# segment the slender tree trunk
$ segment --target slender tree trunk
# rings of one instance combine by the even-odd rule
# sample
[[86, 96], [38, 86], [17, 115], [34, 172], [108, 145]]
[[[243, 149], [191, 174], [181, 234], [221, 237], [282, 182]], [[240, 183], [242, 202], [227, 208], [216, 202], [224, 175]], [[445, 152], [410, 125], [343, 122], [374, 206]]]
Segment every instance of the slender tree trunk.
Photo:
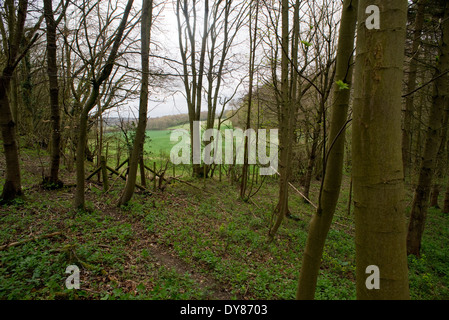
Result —
[[[414, 33], [412, 47], [412, 56], [409, 67], [409, 73], [407, 83], [407, 92], [411, 92], [415, 90], [416, 84], [418, 65], [418, 61], [415, 57], [418, 53], [421, 42], [421, 36], [424, 22], [425, 4], [426, 0], [419, 0], [417, 3]], [[404, 121], [404, 126], [402, 140], [402, 152], [404, 167], [404, 175], [407, 179], [410, 173], [411, 163], [411, 136], [412, 132], [411, 128], [412, 124], [412, 116], [414, 108], [414, 99], [415, 95], [410, 95], [406, 97]]]
[[281, 9], [282, 20], [281, 49], [282, 53], [281, 64], [281, 77], [280, 100], [281, 105], [279, 119], [280, 132], [279, 141], [279, 149], [280, 153], [279, 170], [280, 174], [279, 185], [279, 194], [278, 203], [275, 211], [277, 215], [276, 220], [269, 232], [269, 239], [273, 240], [276, 233], [288, 211], [289, 164], [288, 162], [290, 149], [289, 144], [289, 110], [292, 106], [291, 105], [289, 79], [289, 0], [282, 0]]
[[[445, 102], [449, 94], [449, 89], [448, 85], [449, 77], [446, 75], [437, 79], [434, 83], [432, 103], [429, 119], [428, 128], [418, 183], [415, 191], [410, 218], [407, 240], [407, 252], [416, 256], [420, 255], [422, 237], [424, 230], [431, 186], [437, 159], [438, 149], [438, 141], [440, 140]], [[440, 61], [436, 73], [436, 77], [449, 69], [449, 5], [445, 3], [445, 14], [442, 26], [442, 33], [443, 35], [440, 46]]]
[[[258, 18], [258, 13], [259, 11], [258, 2], [256, 2], [255, 14], [254, 17], [255, 21], [254, 32], [252, 29], [252, 6], [250, 9], [249, 33], [250, 39], [250, 50], [249, 73], [249, 79], [248, 102], [248, 107], [246, 123], [246, 130], [250, 129], [251, 123], [251, 115], [253, 96], [253, 85], [255, 69], [255, 63], [257, 40], [258, 24], [257, 26]], [[242, 169], [242, 177], [240, 193], [240, 198], [245, 199], [246, 195], [248, 172], [249, 167], [248, 160], [249, 148], [248, 137], [245, 137], [244, 154], [244, 163]]]
[[[417, 133], [415, 145], [415, 151], [414, 149], [415, 155], [414, 164], [416, 164], [420, 163], [421, 159], [422, 151], [422, 122], [425, 97], [425, 95], [421, 95], [416, 117], [417, 118], [416, 125], [417, 125], [416, 129]], [[411, 170], [415, 171], [415, 166], [409, 169]]]
[[[353, 115], [353, 174], [356, 258], [356, 280], [357, 298], [361, 300], [374, 299], [409, 299], [408, 271], [406, 249], [405, 191], [401, 147], [401, 101], [407, 13], [407, 0], [386, 1], [382, 0], [360, 0], [358, 13], [357, 46]], [[365, 11], [369, 5], [375, 5], [380, 9], [381, 29], [368, 29], [365, 22], [368, 17]], [[371, 266], [376, 266], [381, 274], [377, 277], [380, 285], [379, 289], [370, 289], [367, 285], [368, 278], [367, 269]]]
[[447, 183], [445, 196], [443, 209], [443, 213], [449, 214], [449, 179], [447, 179]]
[[143, 147], [145, 140], [147, 121], [149, 87], [149, 62], [150, 36], [152, 20], [153, 0], [143, 0], [142, 8], [141, 35], [141, 55], [142, 75], [138, 126], [137, 126], [135, 139], [129, 163], [129, 170], [127, 182], [123, 193], [119, 201], [119, 206], [126, 204], [130, 201], [134, 192], [136, 181], [139, 161], [142, 159]]
[[[407, 253], [420, 257], [421, 242], [424, 231], [429, 201], [430, 192], [436, 166], [440, 137], [441, 137], [442, 121], [446, 100], [449, 96], [449, 77], [446, 75], [437, 79], [434, 83], [432, 103], [429, 119], [428, 128], [419, 176], [418, 184], [416, 188], [411, 212], [407, 240]], [[445, 9], [444, 18], [442, 24], [442, 39], [439, 47], [440, 53], [439, 65], [436, 70], [436, 77], [449, 69], [449, 4], [445, 3]]]
[[436, 159], [435, 172], [435, 177], [433, 185], [431, 194], [430, 207], [440, 208], [439, 203], [439, 197], [441, 189], [441, 183], [444, 176], [447, 172], [447, 162], [445, 165], [445, 159], [447, 139], [448, 128], [449, 122], [449, 110], [447, 109], [449, 106], [449, 99], [446, 102], [446, 109], [444, 113], [444, 119], [442, 125], [442, 130], [440, 143]]
[[443, 208], [443, 213], [449, 213], [449, 139], [446, 146], [446, 157], [447, 155], [446, 162], [446, 189]]
[[19, 123], [19, 102], [18, 91], [19, 83], [17, 75], [17, 72], [14, 72], [12, 77], [11, 80], [10, 101], [11, 99], [10, 107], [11, 105], [11, 112], [13, 117], [13, 121], [17, 124]]
[[[338, 85], [334, 85], [334, 104], [332, 110], [329, 140], [333, 145], [329, 151], [329, 155], [327, 160], [322, 194], [318, 209], [310, 222], [308, 237], [303, 257], [300, 274], [297, 293], [297, 299], [306, 300], [314, 299], [317, 279], [322, 257], [322, 253], [327, 235], [330, 228], [340, 192], [342, 177], [344, 155], [345, 137], [345, 126], [347, 122], [350, 93], [350, 89], [344, 90], [340, 89]], [[336, 78], [347, 84], [351, 88], [353, 69], [352, 65], [354, 46], [354, 42], [357, 17], [357, 10], [358, 0], [345, 0], [343, 4], [342, 14], [337, 55]]]
[[57, 62], [57, 56], [56, 33], [57, 25], [53, 13], [52, 0], [44, 0], [44, 6], [45, 18], [47, 26], [47, 72], [49, 77], [50, 91], [51, 118], [52, 122], [51, 151], [51, 162], [49, 182], [54, 185], [61, 185], [59, 179], [60, 156], [61, 134], [61, 124], [59, 102], [59, 92]]
[[82, 111], [79, 117], [78, 136], [76, 152], [76, 177], [77, 187], [76, 187], [74, 203], [75, 208], [83, 210], [85, 207], [85, 164], [86, 148], [87, 136], [88, 116], [90, 111], [96, 103], [99, 93], [99, 87], [95, 84], [94, 84], [91, 95], [88, 102]]
[[[178, 31], [178, 38], [183, 67], [183, 79], [188, 109], [190, 129], [191, 150], [192, 174], [195, 178], [203, 176], [203, 169], [198, 161], [201, 156], [201, 138], [194, 135], [195, 130], [201, 133], [201, 126], [195, 128], [194, 122], [200, 122], [203, 88], [203, 82], [205, 65], [207, 42], [209, 31], [209, 0], [204, 1], [203, 26], [201, 38], [200, 58], [197, 66], [196, 36], [195, 34], [198, 22], [197, 15], [197, 2], [193, 0], [191, 10], [189, 7], [189, 1], [185, 0], [176, 0], [176, 11]], [[184, 23], [181, 22], [181, 17], [184, 17]]]
[[[322, 118], [323, 112], [322, 108], [320, 108], [316, 116], [316, 122], [313, 127], [312, 140], [312, 145], [310, 151], [310, 155], [308, 161], [308, 163], [304, 180], [304, 189], [303, 194], [308, 200], [310, 192], [310, 189], [313, 173], [318, 155], [318, 149], [319, 139], [321, 135]], [[305, 203], [308, 201], [304, 199]]]
[[22, 195], [21, 186], [21, 180], [19, 160], [18, 147], [16, 135], [16, 124], [12, 119], [12, 115], [7, 95], [9, 78], [7, 74], [3, 74], [0, 78], [0, 123], [2, 135], [5, 156], [6, 164], [6, 178], [0, 200], [5, 202], [9, 202]]
[[[16, 122], [14, 121], [8, 97], [11, 81], [15, 68], [19, 62], [19, 49], [24, 36], [24, 27], [27, 14], [28, 0], [20, 0], [18, 6], [18, 12], [16, 22], [10, 25], [9, 33], [9, 47], [3, 49], [8, 50], [8, 55], [6, 63], [0, 76], [0, 126], [2, 135], [6, 165], [6, 178], [0, 198], [0, 202], [9, 202], [22, 195], [21, 184], [21, 179], [18, 146], [16, 134]], [[10, 2], [10, 10], [14, 10], [14, 4]]]

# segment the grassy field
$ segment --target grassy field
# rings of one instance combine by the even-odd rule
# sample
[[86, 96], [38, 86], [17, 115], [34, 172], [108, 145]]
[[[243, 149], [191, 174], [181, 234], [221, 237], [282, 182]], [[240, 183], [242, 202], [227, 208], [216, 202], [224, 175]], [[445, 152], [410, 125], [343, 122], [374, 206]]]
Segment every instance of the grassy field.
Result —
[[155, 156], [162, 155], [169, 155], [172, 147], [177, 143], [175, 142], [170, 142], [170, 135], [172, 134], [172, 130], [164, 130], [162, 131], [147, 131], [147, 135], [148, 139], [144, 146], [145, 150], [150, 156], [155, 155]]
[[[164, 130], [148, 130], [146, 133], [146, 142], [144, 146], [145, 152], [145, 157], [149, 159], [165, 159], [169, 157], [172, 147], [178, 143], [170, 141], [170, 137], [174, 130], [179, 129], [189, 130], [189, 124], [184, 124]], [[108, 154], [109, 159], [116, 159], [117, 153], [119, 149], [117, 146], [118, 142], [120, 145], [121, 160], [126, 159], [127, 155], [125, 142], [126, 141], [122, 132], [112, 132], [105, 135], [105, 145], [109, 143]], [[222, 124], [222, 130], [232, 128], [231, 121], [227, 121]], [[95, 140], [91, 138], [91, 145], [95, 145]]]
[[[150, 130], [146, 132], [146, 142], [144, 146], [145, 150], [147, 156], [153, 156], [157, 157], [166, 154], [170, 154], [171, 147], [177, 142], [170, 142], [170, 136], [173, 130]], [[105, 134], [105, 144], [109, 143], [108, 151], [110, 156], [113, 157], [116, 155], [118, 149], [117, 145], [120, 144], [121, 151], [126, 154], [126, 140], [122, 132], [113, 132]], [[95, 143], [92, 139], [91, 144]]]
[[[274, 242], [267, 242], [267, 234], [276, 202], [277, 182], [272, 179], [265, 183], [260, 192], [248, 203], [239, 200], [238, 186], [230, 184], [229, 179], [207, 181], [207, 187], [200, 181], [185, 177], [188, 184], [177, 182], [168, 186], [165, 191], [151, 194], [137, 193], [129, 206], [118, 208], [116, 204], [123, 186], [123, 181], [117, 181], [108, 193], [103, 193], [101, 184], [89, 182], [86, 189], [87, 208], [85, 212], [76, 212], [72, 207], [74, 187], [53, 191], [42, 190], [39, 184], [41, 178], [36, 151], [23, 149], [21, 153], [25, 198], [8, 207], [0, 207], [0, 246], [31, 239], [56, 232], [61, 234], [46, 239], [24, 242], [0, 251], [0, 299], [192, 299], [294, 299], [308, 225], [314, 209], [291, 190], [290, 209], [299, 220], [285, 220]], [[349, 177], [345, 175], [342, 193], [332, 228], [327, 240], [315, 298], [325, 300], [355, 300], [355, 255], [353, 214], [348, 214]], [[423, 241], [422, 258], [409, 257], [410, 286], [412, 298], [427, 300], [449, 299], [449, 218], [437, 209], [430, 209]], [[66, 267], [73, 264], [81, 268], [81, 289], [74, 291], [65, 290]], [[74, 174], [63, 169], [62, 178], [67, 185], [74, 181]], [[315, 181], [312, 187], [312, 201], [316, 202], [319, 182]], [[43, 159], [42, 165], [48, 165], [48, 159]], [[412, 199], [409, 191], [408, 202]]]

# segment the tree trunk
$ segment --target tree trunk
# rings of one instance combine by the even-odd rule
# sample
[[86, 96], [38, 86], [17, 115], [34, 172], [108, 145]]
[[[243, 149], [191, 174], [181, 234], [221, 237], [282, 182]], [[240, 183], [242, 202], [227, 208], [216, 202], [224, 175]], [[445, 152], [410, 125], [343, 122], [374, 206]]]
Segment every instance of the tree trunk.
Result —
[[[251, 115], [253, 96], [253, 85], [255, 69], [255, 62], [257, 41], [258, 25], [258, 15], [259, 9], [258, 2], [256, 2], [255, 14], [254, 19], [255, 19], [254, 34], [252, 28], [252, 6], [250, 9], [249, 33], [250, 41], [250, 49], [249, 72], [249, 79], [248, 102], [248, 107], [246, 123], [246, 130], [250, 129], [251, 123]], [[245, 136], [244, 155], [244, 163], [242, 169], [242, 178], [240, 192], [240, 197], [245, 200], [246, 197], [246, 192], [247, 188], [249, 164], [248, 163], [249, 145], [247, 136]]]
[[143, 147], [145, 140], [147, 121], [149, 87], [149, 60], [150, 38], [152, 20], [153, 0], [143, 0], [141, 31], [141, 55], [142, 77], [140, 98], [139, 117], [134, 143], [129, 163], [129, 172], [128, 177], [124, 191], [119, 201], [119, 206], [124, 205], [130, 201], [134, 193], [137, 175], [139, 161], [142, 159]]
[[447, 184], [444, 202], [443, 213], [444, 213], [448, 214], [449, 212], [449, 181], [448, 179]]
[[[320, 198], [319, 208], [310, 223], [308, 237], [303, 257], [300, 274], [297, 293], [297, 299], [304, 300], [309, 300], [314, 299], [317, 279], [320, 267], [324, 245], [333, 217], [340, 192], [344, 157], [345, 127], [347, 120], [350, 95], [350, 90], [341, 90], [338, 85], [334, 85], [334, 104], [332, 110], [329, 141], [334, 143], [330, 148], [326, 167], [322, 194]], [[353, 69], [352, 65], [355, 31], [357, 19], [357, 10], [358, 0], [345, 0], [343, 5], [338, 47], [337, 56], [336, 76], [337, 80], [341, 80], [351, 88]]]
[[430, 207], [440, 208], [439, 203], [439, 196], [441, 188], [442, 179], [447, 172], [447, 162], [445, 165], [445, 155], [446, 151], [447, 137], [449, 122], [449, 111], [447, 108], [449, 105], [449, 99], [446, 103], [446, 109], [444, 113], [444, 119], [442, 125], [442, 130], [440, 143], [436, 159], [435, 172], [435, 180], [432, 187]]
[[[425, 5], [425, 0], [419, 0], [417, 3], [414, 34], [411, 52], [412, 56], [409, 67], [409, 74], [407, 82], [407, 92], [411, 92], [415, 90], [416, 86], [416, 82], [418, 65], [418, 60], [414, 56], [418, 52], [421, 41], [421, 35], [424, 21]], [[402, 152], [404, 168], [404, 175], [407, 179], [410, 173], [411, 163], [411, 136], [412, 116], [414, 108], [414, 94], [413, 94], [406, 97], [403, 134], [402, 139]]]
[[447, 157], [446, 160], [446, 189], [443, 208], [443, 213], [449, 213], [449, 139], [446, 148]]
[[[0, 202], [9, 202], [22, 195], [21, 184], [21, 179], [18, 146], [16, 135], [16, 124], [13, 118], [8, 98], [8, 93], [10, 89], [10, 84], [15, 68], [19, 62], [19, 49], [24, 37], [24, 27], [27, 14], [28, 0], [20, 0], [18, 6], [18, 12], [14, 27], [11, 25], [9, 31], [10, 32], [8, 41], [9, 47], [3, 49], [8, 51], [7, 61], [0, 77], [0, 126], [2, 135], [6, 165], [6, 178], [0, 198]], [[14, 10], [13, 3], [9, 9]]]
[[[449, 88], [448, 84], [449, 78], [447, 74], [440, 77], [434, 82], [432, 104], [429, 119], [425, 145], [420, 170], [418, 183], [415, 192], [411, 213], [408, 231], [407, 242], [407, 253], [420, 257], [421, 242], [424, 231], [429, 201], [430, 192], [436, 166], [438, 150], [442, 126], [442, 119], [444, 114], [445, 102], [449, 94]], [[439, 47], [440, 53], [440, 61], [436, 71], [436, 76], [440, 76], [441, 74], [449, 69], [449, 5], [445, 3], [445, 8], [444, 19], [442, 23], [442, 39]]]
[[[361, 300], [376, 299], [409, 299], [408, 271], [406, 249], [405, 191], [401, 147], [401, 97], [407, 14], [407, 0], [386, 1], [380, 0], [360, 0], [358, 13], [357, 46], [353, 115], [353, 174], [356, 258], [356, 280], [357, 298]], [[369, 16], [364, 12], [369, 5], [375, 5], [380, 9], [381, 29], [368, 29], [365, 21]], [[367, 270], [369, 266], [376, 266], [381, 274], [378, 278], [380, 285], [379, 289], [370, 289], [367, 285], [368, 277]]]
[[6, 72], [0, 78], [0, 123], [2, 135], [6, 165], [6, 180], [4, 184], [2, 193], [0, 197], [0, 201], [5, 202], [9, 202], [22, 195], [21, 186], [21, 180], [18, 147], [16, 135], [16, 124], [13, 120], [7, 94], [10, 78]]
[[44, 0], [44, 6], [45, 18], [47, 26], [47, 72], [49, 77], [50, 93], [51, 117], [52, 124], [51, 149], [51, 162], [49, 182], [53, 185], [61, 185], [59, 178], [60, 156], [61, 132], [61, 124], [59, 102], [59, 89], [58, 82], [56, 32], [57, 26], [53, 13], [52, 0]]
[[[310, 151], [310, 155], [308, 161], [308, 163], [304, 180], [304, 189], [303, 194], [308, 200], [310, 196], [310, 189], [313, 173], [315, 167], [318, 154], [318, 149], [319, 139], [321, 135], [321, 131], [323, 111], [320, 107], [316, 116], [316, 122], [313, 127], [312, 140], [312, 145]], [[308, 203], [307, 200], [304, 199], [305, 203]]]
[[270, 241], [273, 240], [276, 233], [288, 211], [289, 171], [290, 173], [289, 161], [291, 149], [290, 144], [290, 121], [290, 108], [294, 108], [291, 104], [289, 80], [289, 0], [282, 0], [282, 26], [281, 45], [282, 49], [281, 68], [281, 78], [280, 101], [281, 105], [279, 119], [280, 132], [279, 141], [279, 149], [280, 153], [279, 170], [280, 175], [279, 184], [279, 196], [277, 206], [275, 210], [276, 216], [276, 220], [269, 232], [269, 237]]

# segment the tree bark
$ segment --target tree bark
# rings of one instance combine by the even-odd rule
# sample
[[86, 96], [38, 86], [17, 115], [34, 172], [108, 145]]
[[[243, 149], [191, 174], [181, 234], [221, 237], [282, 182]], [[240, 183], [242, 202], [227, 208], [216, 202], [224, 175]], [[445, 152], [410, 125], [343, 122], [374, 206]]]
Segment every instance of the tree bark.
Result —
[[139, 162], [142, 158], [143, 148], [145, 140], [145, 136], [147, 123], [148, 101], [149, 91], [149, 63], [150, 37], [152, 21], [153, 0], [143, 0], [142, 8], [141, 31], [141, 58], [142, 74], [140, 100], [139, 117], [134, 143], [129, 163], [129, 171], [126, 185], [122, 195], [119, 201], [119, 206], [124, 205], [130, 201], [134, 193], [137, 176], [138, 166]]
[[[3, 142], [6, 165], [6, 178], [0, 198], [0, 202], [9, 202], [22, 195], [21, 184], [21, 179], [18, 146], [16, 134], [16, 123], [13, 118], [8, 98], [8, 93], [10, 89], [11, 79], [15, 69], [21, 58], [19, 55], [19, 49], [24, 37], [24, 27], [27, 14], [28, 0], [20, 0], [18, 6], [18, 10], [17, 19], [14, 24], [10, 25], [9, 33], [9, 47], [5, 48], [8, 52], [6, 64], [0, 77], [0, 124]], [[14, 4], [11, 2], [9, 10], [14, 10]]]
[[0, 78], [0, 123], [2, 135], [6, 165], [6, 180], [4, 184], [2, 193], [0, 197], [0, 201], [5, 202], [9, 202], [22, 195], [21, 184], [20, 166], [19, 161], [18, 147], [16, 135], [16, 124], [12, 119], [12, 115], [7, 95], [10, 78], [7, 73], [4, 73]]
[[285, 216], [286, 216], [288, 212], [289, 184], [288, 186], [290, 169], [289, 166], [289, 161], [291, 149], [290, 144], [290, 123], [290, 108], [294, 108], [291, 104], [289, 78], [289, 66], [290, 62], [289, 57], [289, 0], [282, 0], [281, 7], [282, 30], [281, 39], [281, 77], [280, 100], [281, 108], [280, 106], [279, 123], [280, 128], [279, 145], [280, 158], [279, 165], [279, 171], [280, 175], [279, 184], [279, 194], [277, 206], [275, 210], [276, 216], [276, 220], [269, 232], [269, 239], [272, 241]]
[[[440, 77], [434, 82], [432, 104], [429, 119], [425, 145], [420, 170], [418, 183], [415, 192], [412, 207], [408, 231], [407, 242], [407, 253], [410, 255], [420, 256], [421, 242], [424, 231], [429, 201], [430, 192], [436, 166], [438, 150], [442, 127], [442, 121], [446, 100], [449, 95], [449, 77], [447, 74]], [[442, 35], [441, 42], [439, 46], [440, 56], [435, 76], [438, 76], [449, 69], [449, 6], [446, 2], [444, 5], [444, 18], [441, 26]]]
[[47, 71], [49, 79], [50, 93], [51, 117], [52, 124], [51, 149], [51, 162], [49, 182], [53, 185], [60, 185], [59, 177], [60, 157], [61, 133], [61, 121], [59, 103], [59, 93], [57, 61], [57, 53], [56, 34], [57, 24], [54, 18], [53, 11], [52, 0], [44, 0], [44, 10], [47, 29], [46, 36], [47, 34]]
[[[318, 209], [310, 223], [307, 241], [303, 256], [296, 298], [304, 301], [314, 299], [317, 279], [320, 267], [324, 245], [333, 217], [340, 192], [344, 157], [345, 127], [347, 122], [350, 94], [350, 89], [342, 90], [335, 83], [333, 96], [334, 101], [331, 118], [329, 141], [335, 142], [329, 151], [326, 167], [322, 194]], [[352, 79], [353, 69], [352, 65], [357, 17], [357, 10], [358, 0], [345, 0], [343, 5], [337, 53], [336, 79], [340, 80], [352, 87]]]
[[[313, 128], [312, 137], [312, 144], [308, 161], [308, 163], [304, 180], [304, 192], [303, 190], [304, 196], [308, 199], [310, 196], [310, 189], [313, 173], [318, 155], [318, 149], [319, 139], [321, 135], [322, 119], [323, 114], [323, 110], [324, 109], [320, 108], [317, 113], [315, 121]], [[303, 201], [307, 202], [306, 200]]]
[[443, 213], [444, 213], [448, 214], [449, 212], [449, 181], [448, 179], [446, 190], [445, 196], [443, 209]]
[[[356, 258], [356, 279], [357, 299], [363, 300], [378, 299], [409, 299], [408, 271], [406, 249], [405, 191], [401, 147], [402, 143], [401, 120], [401, 98], [407, 14], [407, 0], [386, 1], [382, 0], [360, 0], [358, 13], [357, 46], [353, 115], [353, 174]], [[380, 9], [381, 29], [368, 29], [365, 21], [368, 17], [365, 11], [369, 5], [375, 5]], [[380, 288], [370, 290], [366, 284], [368, 276], [367, 271], [368, 266], [375, 266], [379, 268], [379, 275]]]
[[447, 109], [449, 106], [449, 99], [446, 102], [446, 109], [444, 112], [444, 119], [442, 124], [442, 128], [440, 142], [436, 159], [435, 172], [435, 180], [433, 184], [431, 195], [430, 207], [440, 208], [439, 203], [439, 197], [441, 189], [441, 183], [444, 176], [447, 172], [447, 163], [445, 163], [445, 157], [447, 140], [447, 136], [449, 124], [449, 110]]

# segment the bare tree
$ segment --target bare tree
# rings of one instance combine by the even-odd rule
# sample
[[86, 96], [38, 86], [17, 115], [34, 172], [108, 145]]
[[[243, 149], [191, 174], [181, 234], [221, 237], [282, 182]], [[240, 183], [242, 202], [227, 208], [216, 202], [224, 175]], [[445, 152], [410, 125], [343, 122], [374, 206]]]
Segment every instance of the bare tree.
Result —
[[[203, 101], [207, 102], [208, 115], [206, 123], [206, 130], [214, 127], [217, 114], [217, 108], [223, 81], [226, 71], [225, 67], [230, 58], [229, 53], [238, 31], [242, 26], [246, 5], [232, 0], [216, 0], [212, 2], [208, 0], [202, 2], [197, 0], [176, 0], [176, 11], [178, 30], [178, 36], [182, 68], [181, 77], [183, 82], [188, 109], [191, 137], [191, 161], [193, 165], [193, 176], [201, 176], [204, 172], [199, 162], [201, 156], [200, 151], [201, 142], [199, 137], [195, 137], [194, 132], [201, 132], [201, 127], [194, 128], [195, 121], [199, 124]], [[222, 114], [226, 104], [232, 99], [226, 97], [222, 103]], [[200, 31], [199, 25], [203, 19]]]
[[[257, 33], [258, 35], [258, 23], [259, 5], [259, 1], [256, 1], [255, 5], [250, 4], [249, 23], [249, 40], [250, 44], [249, 65], [249, 79], [248, 102], [247, 100], [248, 107], [246, 121], [246, 129], [250, 129], [251, 123], [251, 118], [253, 98], [253, 92], [255, 69], [256, 52], [258, 40]], [[248, 136], [245, 136], [244, 155], [244, 163], [242, 169], [242, 178], [240, 192], [240, 197], [244, 200], [246, 197], [247, 185], [248, 181], [249, 167], [249, 161], [248, 157], [249, 153], [249, 149]], [[254, 31], [253, 28], [253, 19], [254, 21]], [[253, 11], [254, 13], [254, 19], [253, 16]]]
[[[85, 180], [85, 173], [84, 166], [85, 152], [87, 133], [87, 129], [89, 113], [97, 104], [97, 100], [100, 94], [101, 85], [108, 79], [112, 72], [114, 67], [115, 61], [117, 57], [119, 48], [122, 42], [128, 20], [129, 15], [132, 8], [133, 0], [128, 0], [127, 5], [125, 9], [119, 26], [118, 27], [114, 37], [111, 50], [105, 64], [102, 67], [100, 72], [95, 71], [97, 66], [92, 65], [92, 69], [90, 75], [92, 83], [91, 91], [89, 96], [82, 108], [79, 119], [78, 138], [76, 156], [76, 167], [77, 185], [75, 197], [75, 208], [84, 209], [85, 203], [85, 196], [84, 192]], [[88, 18], [85, 14], [84, 21], [84, 28], [87, 29], [86, 20]], [[87, 40], [89, 51], [93, 51], [94, 49]], [[82, 6], [84, 10], [88, 8]]]
[[149, 62], [150, 40], [152, 22], [153, 0], [143, 0], [142, 8], [141, 31], [141, 54], [142, 76], [141, 93], [140, 98], [139, 117], [134, 142], [130, 159], [128, 177], [124, 191], [119, 201], [119, 205], [124, 205], [131, 199], [135, 188], [139, 160], [142, 159], [144, 141], [147, 124], [148, 101], [149, 91]]

